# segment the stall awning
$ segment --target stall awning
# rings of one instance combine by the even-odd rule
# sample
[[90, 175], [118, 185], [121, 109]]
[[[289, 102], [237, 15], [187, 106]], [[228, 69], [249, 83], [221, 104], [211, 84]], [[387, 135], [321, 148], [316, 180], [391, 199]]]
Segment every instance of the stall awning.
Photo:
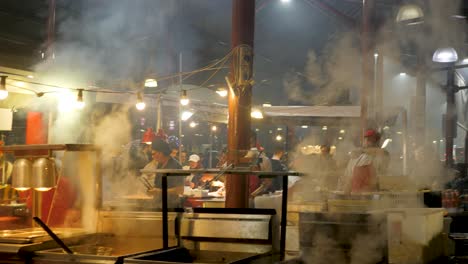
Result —
[[332, 126], [338, 124], [344, 125], [343, 124], [356, 122], [356, 121], [360, 116], [360, 106], [274, 106], [270, 107], [263, 107], [263, 113], [265, 118], [262, 120], [256, 120], [253, 122], [258, 122], [276, 124], [285, 124], [294, 126], [311, 125], [328, 125]]
[[265, 115], [271, 117], [336, 117], [347, 118], [345, 117], [354, 118], [358, 118], [360, 115], [360, 106], [274, 106], [263, 108]]

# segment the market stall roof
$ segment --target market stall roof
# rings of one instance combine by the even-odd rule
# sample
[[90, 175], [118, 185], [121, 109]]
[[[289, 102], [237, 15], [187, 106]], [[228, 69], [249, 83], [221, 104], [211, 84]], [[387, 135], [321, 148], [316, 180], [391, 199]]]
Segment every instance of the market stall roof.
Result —
[[263, 107], [264, 121], [260, 122], [274, 123], [276, 124], [281, 123], [298, 126], [303, 125], [329, 125], [331, 126], [339, 124], [343, 124], [343, 122], [355, 122], [360, 116], [360, 106], [272, 106], [270, 107]]
[[273, 106], [271, 107], [264, 107], [263, 109], [265, 116], [276, 117], [341, 117], [358, 118], [360, 115], [360, 106]]

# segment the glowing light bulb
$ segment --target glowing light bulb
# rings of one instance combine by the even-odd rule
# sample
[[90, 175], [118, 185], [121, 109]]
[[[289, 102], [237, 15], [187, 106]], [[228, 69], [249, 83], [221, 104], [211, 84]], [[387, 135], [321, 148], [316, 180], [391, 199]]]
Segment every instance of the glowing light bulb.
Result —
[[138, 102], [137, 104], [136, 102], [136, 106], [135, 104], [137, 110], [141, 111], [145, 109], [146, 105], [144, 102]]
[[144, 101], [143, 102], [143, 97], [141, 92], [137, 92], [137, 101], [136, 106], [135, 104], [137, 110], [141, 111], [145, 109], [146, 105]]
[[217, 131], [217, 126], [213, 125], [211, 128], [211, 129], [213, 132]]
[[275, 139], [278, 141], [281, 141], [282, 140], [282, 136], [281, 135], [277, 135]]
[[187, 96], [187, 92], [188, 91], [184, 90], [183, 89], [182, 94], [180, 98], [180, 104], [184, 106], [188, 105], [189, 104], [189, 100]]
[[191, 122], [190, 122], [189, 126], [192, 128], [196, 127], [197, 124], [193, 121]]
[[263, 114], [260, 110], [256, 109], [253, 109], [251, 112], [251, 117], [255, 119], [261, 119], [263, 118]]
[[9, 94], [7, 90], [0, 89], [0, 100], [3, 100], [7, 98]]
[[77, 101], [76, 99], [75, 106], [76, 108], [81, 110], [82, 109], [85, 107], [85, 102], [83, 100], [83, 89], [79, 89], [78, 92]]
[[194, 113], [189, 111], [185, 111], [183, 112], [182, 112], [181, 116], [181, 120], [184, 121], [188, 120], [193, 114]]
[[224, 97], [226, 97], [228, 95], [228, 91], [224, 88], [219, 88], [216, 92], [219, 96]]
[[0, 100], [3, 100], [7, 98], [9, 93], [8, 92], [6, 89], [6, 80], [7, 76], [0, 76], [1, 80], [0, 78]]

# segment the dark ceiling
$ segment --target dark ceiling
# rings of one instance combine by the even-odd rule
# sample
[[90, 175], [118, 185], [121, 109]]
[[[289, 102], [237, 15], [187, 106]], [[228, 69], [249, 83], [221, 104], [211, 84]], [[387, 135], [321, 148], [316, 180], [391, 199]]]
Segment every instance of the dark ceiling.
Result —
[[[56, 63], [59, 67], [82, 73], [92, 80], [106, 82], [110, 79], [130, 79], [137, 82], [150, 72], [156, 72], [158, 76], [172, 74], [178, 71], [179, 54], [182, 54], [184, 71], [196, 69], [224, 56], [230, 51], [231, 0], [119, 0], [107, 1], [85, 0], [56, 0], [56, 24], [55, 37]], [[292, 0], [287, 5], [278, 0], [257, 0], [255, 39], [255, 78], [258, 84], [254, 90], [254, 100], [258, 103], [267, 101], [284, 105], [283, 79], [287, 72], [303, 71], [306, 64], [308, 51], [313, 50], [319, 54], [332, 41], [343, 32], [352, 32], [358, 38], [362, 0]], [[2, 0], [0, 11], [0, 45], [0, 65], [24, 69], [36, 69], [44, 63], [40, 55], [44, 49], [47, 38], [48, 0]], [[383, 25], [393, 20], [401, 1], [391, 0], [376, 0], [376, 24]], [[210, 73], [200, 74], [186, 80], [187, 83], [215, 87], [223, 82], [227, 69], [223, 69], [207, 82]], [[463, 1], [464, 5], [457, 12], [461, 14], [466, 13], [467, 1]]]

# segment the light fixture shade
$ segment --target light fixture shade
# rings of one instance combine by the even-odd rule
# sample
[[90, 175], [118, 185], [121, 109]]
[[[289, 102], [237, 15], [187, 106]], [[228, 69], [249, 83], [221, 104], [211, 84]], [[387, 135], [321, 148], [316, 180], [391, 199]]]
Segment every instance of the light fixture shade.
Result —
[[153, 88], [158, 86], [157, 80], [155, 79], [146, 79], [145, 82], [144, 86], [149, 88]]
[[251, 114], [251, 118], [258, 119], [263, 119], [263, 114], [260, 110], [256, 109], [252, 109]]
[[12, 180], [12, 188], [13, 188], [19, 191], [24, 191], [30, 189], [32, 184], [31, 182], [32, 174], [32, 162], [27, 159], [16, 159], [13, 165]]
[[422, 9], [418, 6], [414, 4], [406, 4], [399, 8], [399, 10], [396, 18], [396, 22], [403, 22], [418, 19], [422, 19], [424, 16]]
[[443, 47], [445, 48], [440, 48], [438, 49], [434, 52], [432, 60], [435, 62], [442, 63], [453, 63], [457, 61], [458, 61], [458, 55], [455, 49], [450, 47]]
[[39, 158], [34, 161], [32, 170], [33, 174], [32, 181], [32, 186], [35, 190], [40, 191], [47, 191], [55, 187], [56, 183], [56, 173], [55, 164], [52, 159], [44, 158]]

